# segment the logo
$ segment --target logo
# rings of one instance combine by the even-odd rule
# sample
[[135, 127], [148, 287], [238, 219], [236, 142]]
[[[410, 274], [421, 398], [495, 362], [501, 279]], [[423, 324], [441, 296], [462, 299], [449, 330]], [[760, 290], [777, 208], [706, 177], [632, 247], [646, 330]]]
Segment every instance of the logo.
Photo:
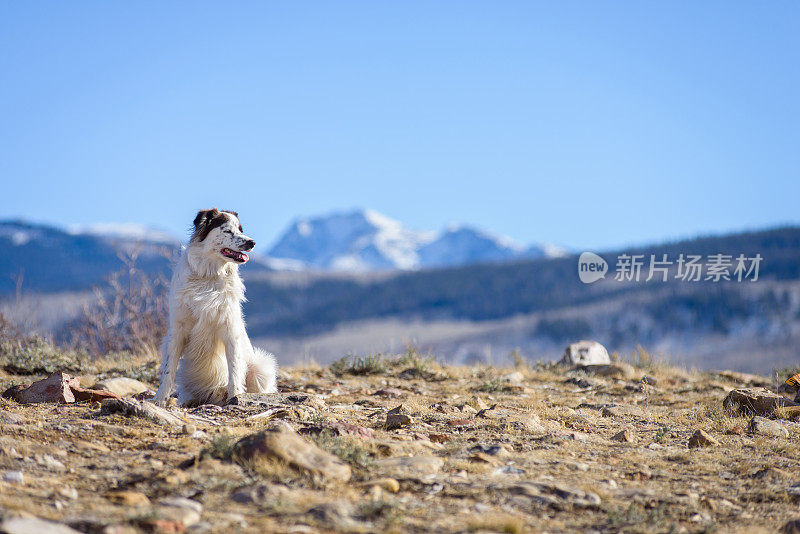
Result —
[[578, 262], [578, 274], [582, 283], [589, 284], [601, 279], [605, 278], [605, 275], [608, 270], [608, 264], [603, 258], [596, 254], [591, 252], [583, 252], [580, 256]]

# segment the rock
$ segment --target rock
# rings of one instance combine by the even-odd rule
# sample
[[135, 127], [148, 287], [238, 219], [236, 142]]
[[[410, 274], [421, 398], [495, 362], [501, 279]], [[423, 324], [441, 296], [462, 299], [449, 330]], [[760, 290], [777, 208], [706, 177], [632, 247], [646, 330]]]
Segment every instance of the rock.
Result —
[[602, 501], [599, 496], [595, 493], [552, 483], [523, 482], [506, 488], [506, 491], [512, 494], [524, 496], [534, 502], [552, 507], [556, 509], [564, 509], [569, 507], [590, 508], [598, 508]]
[[241, 461], [251, 461], [276, 460], [288, 463], [292, 467], [311, 474], [333, 480], [348, 481], [351, 475], [351, 468], [337, 457], [321, 449], [294, 432], [289, 425], [283, 423], [261, 432], [247, 436], [238, 441], [234, 447], [234, 457]]
[[582, 389], [597, 387], [603, 384], [601, 381], [594, 379], [579, 377], [571, 377], [567, 379], [566, 378], [565, 383], [575, 385]]
[[451, 441], [452, 437], [446, 434], [436, 433], [428, 433], [428, 438], [431, 442], [438, 443], [445, 443]]
[[395, 413], [397, 414], [387, 414], [385, 424], [387, 430], [391, 430], [406, 426], [409, 426], [413, 423], [413, 419], [409, 416], [404, 414]]
[[473, 421], [468, 419], [454, 419], [447, 421], [447, 425], [454, 427], [466, 427], [475, 425]]
[[522, 372], [516, 371], [501, 376], [501, 380], [507, 383], [514, 385], [519, 385], [523, 383], [525, 377]]
[[794, 406], [800, 406], [800, 405], [787, 399], [764, 388], [743, 388], [730, 391], [723, 401], [723, 406], [726, 410], [743, 415], [748, 415], [771, 416], [777, 407]]
[[111, 392], [99, 390], [88, 389], [72, 385], [70, 387], [77, 402], [78, 401], [101, 402], [106, 399], [118, 399], [119, 396]]
[[630, 429], [625, 429], [610, 438], [614, 441], [626, 443], [631, 443], [635, 442], [635, 439], [633, 433]]
[[299, 430], [299, 434], [318, 434], [321, 432], [326, 431], [336, 436], [345, 435], [349, 435], [364, 439], [374, 439], [374, 431], [356, 424], [339, 421], [329, 421], [318, 425], [311, 425]]
[[70, 386], [75, 386], [80, 388], [80, 377], [71, 377], [67, 374], [62, 372], [54, 372], [46, 378], [35, 382], [28, 386], [15, 386], [7, 390], [3, 393], [3, 397], [10, 398], [22, 404], [43, 403], [48, 402], [71, 403], [75, 402], [75, 397]]
[[203, 512], [203, 505], [197, 501], [178, 496], [173, 496], [162, 499], [158, 501], [158, 504], [163, 506], [188, 509], [200, 514]]
[[641, 407], [628, 405], [610, 405], [602, 408], [601, 415], [604, 417], [616, 417], [620, 418], [625, 417], [645, 417], [645, 412]]
[[119, 397], [127, 397], [150, 391], [150, 387], [141, 381], [126, 377], [109, 378], [98, 382], [90, 389], [97, 390], [103, 390], [114, 394]]
[[79, 495], [76, 489], [72, 487], [65, 486], [57, 489], [56, 494], [66, 499], [75, 500], [79, 498]]
[[145, 506], [150, 504], [149, 498], [141, 492], [129, 491], [115, 491], [107, 493], [105, 496], [108, 500], [117, 504], [129, 506]]
[[748, 432], [758, 434], [779, 437], [788, 438], [789, 434], [787, 430], [779, 423], [765, 418], [764, 417], [754, 416], [750, 421], [748, 427]]
[[3, 474], [3, 480], [10, 483], [17, 484], [24, 484], [24, 475], [22, 471], [8, 471]]
[[317, 504], [309, 509], [305, 512], [327, 526], [334, 525], [339, 529], [346, 530], [354, 529], [357, 525], [357, 521], [353, 519], [353, 508], [351, 504], [345, 501], [337, 501], [326, 503]]
[[523, 421], [523, 424], [526, 430], [535, 433], [543, 433], [547, 432], [547, 430], [541, 421], [538, 415], [534, 413], [529, 415], [528, 418]]
[[789, 521], [782, 526], [780, 530], [781, 534], [800, 534], [800, 517]]
[[470, 448], [468, 452], [477, 453], [481, 453], [489, 456], [502, 457], [508, 456], [509, 452], [503, 445], [497, 444], [488, 445], [486, 444], [477, 444]]
[[181, 523], [177, 521], [167, 519], [155, 518], [150, 519], [145, 519], [139, 522], [138, 525], [147, 532], [158, 534], [181, 534], [186, 532], [186, 527]]
[[127, 416], [140, 417], [145, 418], [162, 425], [169, 426], [181, 430], [184, 424], [184, 420], [168, 410], [150, 402], [137, 400], [130, 398], [104, 400], [101, 404], [101, 413], [106, 415], [116, 413], [122, 413]]
[[719, 441], [704, 431], [702, 430], [697, 430], [691, 437], [688, 442], [688, 448], [695, 448], [715, 446], [720, 445]]
[[292, 500], [292, 491], [285, 486], [274, 484], [261, 484], [241, 488], [232, 495], [232, 499], [236, 502], [244, 504], [265, 504], [273, 502], [277, 499]]
[[588, 341], [584, 340], [569, 345], [566, 349], [564, 354], [558, 364], [569, 366], [584, 365], [602, 365], [611, 363], [607, 350], [601, 344], [594, 341]]
[[195, 425], [189, 424], [187, 423], [182, 426], [181, 431], [182, 434], [191, 436], [197, 432], [197, 428]]
[[387, 477], [368, 481], [361, 483], [362, 486], [377, 486], [384, 490], [392, 493], [396, 493], [399, 491], [400, 487], [399, 483], [396, 479]]
[[394, 478], [410, 478], [415, 479], [422, 475], [430, 475], [438, 473], [444, 463], [442, 459], [434, 456], [421, 455], [419, 456], [413, 456], [395, 457], [382, 459], [375, 461], [375, 466], [376, 470]]
[[0, 524], [0, 532], [7, 534], [29, 534], [33, 533], [40, 534], [80, 534], [79, 532], [65, 525], [33, 517], [15, 517], [3, 520]]
[[636, 378], [637, 374], [633, 366], [629, 364], [620, 362], [621, 363], [601, 364], [579, 365], [576, 368], [577, 371], [581, 371], [599, 376], [614, 378], [625, 379], [627, 380]]
[[402, 390], [395, 388], [387, 387], [389, 388], [384, 388], [377, 391], [372, 395], [381, 396], [391, 398], [403, 397], [407, 393]]
[[173, 506], [168, 505], [164, 506], [160, 506], [155, 513], [157, 519], [164, 520], [176, 523], [184, 527], [188, 527], [194, 525], [200, 521], [201, 513], [192, 507], [182, 506]]

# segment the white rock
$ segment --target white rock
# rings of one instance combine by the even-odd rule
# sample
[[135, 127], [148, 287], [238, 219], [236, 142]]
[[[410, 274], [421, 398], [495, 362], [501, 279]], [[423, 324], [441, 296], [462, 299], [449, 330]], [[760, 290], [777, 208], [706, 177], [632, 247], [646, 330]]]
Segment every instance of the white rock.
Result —
[[3, 474], [3, 480], [10, 483], [24, 484], [24, 475], [22, 471], [9, 471]]
[[572, 344], [567, 347], [564, 354], [558, 364], [570, 366], [581, 365], [602, 365], [611, 363], [607, 350], [599, 342], [583, 340]]
[[116, 394], [121, 397], [132, 396], [142, 392], [146, 392], [150, 390], [150, 386], [138, 380], [125, 377], [117, 377], [103, 380], [95, 384], [91, 389], [98, 389], [108, 391]]

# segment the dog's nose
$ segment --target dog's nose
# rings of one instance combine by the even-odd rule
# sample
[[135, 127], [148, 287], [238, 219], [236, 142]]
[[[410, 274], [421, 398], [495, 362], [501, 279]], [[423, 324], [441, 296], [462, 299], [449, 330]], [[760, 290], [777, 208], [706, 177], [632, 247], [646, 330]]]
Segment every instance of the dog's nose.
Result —
[[256, 242], [252, 239], [250, 239], [245, 242], [243, 246], [243, 250], [252, 250], [255, 246]]

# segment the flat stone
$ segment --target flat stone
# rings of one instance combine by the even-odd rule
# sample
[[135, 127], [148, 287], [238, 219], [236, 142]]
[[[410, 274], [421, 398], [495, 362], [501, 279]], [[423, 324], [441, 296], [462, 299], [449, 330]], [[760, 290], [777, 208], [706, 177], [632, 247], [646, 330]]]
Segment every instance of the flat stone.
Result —
[[33, 533], [40, 534], [80, 534], [79, 531], [73, 529], [65, 525], [49, 521], [34, 517], [17, 517], [3, 520], [0, 524], [0, 532], [7, 534], [29, 534]]
[[558, 484], [550, 483], [525, 482], [513, 485], [506, 488], [507, 492], [512, 494], [519, 495], [529, 498], [531, 501], [557, 509], [564, 509], [569, 507], [590, 508], [597, 508], [602, 503], [601, 499], [597, 494]]
[[194, 500], [178, 496], [163, 498], [157, 502], [162, 506], [167, 506], [192, 510], [198, 514], [203, 513], [203, 505], [200, 503]]
[[317, 425], [308, 426], [299, 430], [299, 434], [318, 434], [324, 431], [330, 432], [333, 435], [337, 436], [344, 435], [348, 435], [364, 439], [370, 439], [374, 438], [374, 430], [352, 423], [340, 421], [327, 421]]
[[789, 432], [778, 422], [758, 416], [754, 416], [750, 421], [748, 427], [748, 432], [751, 433], [776, 437], [789, 438]]
[[289, 425], [283, 423], [261, 432], [247, 436], [236, 443], [234, 450], [234, 457], [243, 461], [277, 460], [285, 462], [295, 468], [313, 475], [318, 475], [328, 479], [346, 481], [350, 480], [351, 468], [337, 457], [323, 450], [294, 432]]
[[688, 448], [695, 448], [716, 446], [721, 443], [703, 430], [697, 430], [691, 437], [688, 442]]
[[443, 459], [438, 457], [425, 455], [413, 456], [396, 457], [381, 459], [375, 462], [376, 471], [380, 472], [395, 478], [411, 478], [415, 479], [422, 475], [430, 475], [438, 473], [443, 465]]
[[138, 380], [126, 377], [116, 377], [102, 380], [93, 385], [91, 389], [108, 391], [120, 397], [124, 397], [133, 396], [140, 393], [144, 393], [151, 390], [150, 386]]
[[100, 390], [88, 389], [72, 385], [70, 388], [77, 402], [78, 401], [101, 402], [104, 400], [109, 399], [117, 399], [120, 397], [116, 394], [108, 391]]
[[616, 417], [620, 418], [627, 417], [643, 417], [646, 415], [645, 411], [641, 407], [629, 405], [612, 405], [602, 408], [601, 415], [605, 417]]
[[156, 405], [150, 402], [137, 400], [132, 398], [121, 398], [104, 400], [101, 404], [101, 413], [106, 415], [116, 413], [121, 413], [128, 416], [145, 418], [162, 425], [173, 427], [177, 429], [182, 429], [185, 423], [183, 419], [166, 409]]
[[723, 406], [726, 410], [743, 415], [749, 415], [770, 416], [779, 407], [783, 407], [800, 406], [796, 403], [764, 388], [743, 388], [730, 391], [723, 401]]
[[581, 371], [598, 376], [624, 379], [628, 380], [636, 378], [637, 374], [633, 366], [626, 363], [611, 363], [609, 364], [601, 364], [579, 365], [574, 370]]

